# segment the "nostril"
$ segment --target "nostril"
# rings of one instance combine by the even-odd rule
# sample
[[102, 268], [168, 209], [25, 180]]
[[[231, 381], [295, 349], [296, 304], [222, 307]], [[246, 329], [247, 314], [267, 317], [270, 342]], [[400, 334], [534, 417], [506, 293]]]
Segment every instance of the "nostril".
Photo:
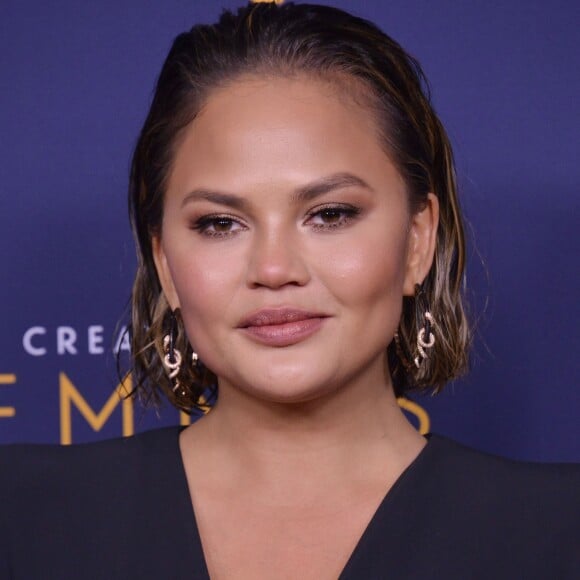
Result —
[[248, 263], [247, 274], [248, 284], [252, 287], [259, 287], [278, 288], [288, 285], [302, 286], [309, 280], [308, 267], [304, 258], [298, 250], [289, 242], [280, 242], [275, 244], [265, 244], [257, 245]]

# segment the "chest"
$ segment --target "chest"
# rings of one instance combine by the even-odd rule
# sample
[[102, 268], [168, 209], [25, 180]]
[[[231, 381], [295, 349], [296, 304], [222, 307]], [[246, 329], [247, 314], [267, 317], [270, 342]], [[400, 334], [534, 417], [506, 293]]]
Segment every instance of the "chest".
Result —
[[282, 506], [269, 506], [260, 502], [230, 502], [226, 505], [211, 501], [205, 502], [196, 511], [196, 519], [207, 567], [212, 579], [264, 579], [268, 578], [312, 580], [335, 579], [339, 577], [382, 499], [378, 496], [349, 501], [344, 497], [341, 502], [326, 505]]

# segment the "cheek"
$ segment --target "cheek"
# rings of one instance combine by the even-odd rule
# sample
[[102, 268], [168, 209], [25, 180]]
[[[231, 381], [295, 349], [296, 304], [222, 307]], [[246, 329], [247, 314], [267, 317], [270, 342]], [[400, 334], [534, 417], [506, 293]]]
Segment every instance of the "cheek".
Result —
[[328, 284], [333, 286], [333, 292], [338, 299], [346, 305], [362, 305], [370, 309], [386, 307], [394, 303], [398, 305], [401, 301], [406, 268], [406, 235], [397, 228], [398, 232], [378, 232], [380, 234], [364, 232], [355, 244], [351, 238], [341, 247], [340, 243], [331, 254], [331, 258], [321, 263]]
[[241, 262], [236, 256], [234, 252], [225, 252], [199, 251], [193, 244], [187, 251], [177, 251], [168, 255], [168, 263], [172, 276], [179, 301], [183, 318], [190, 338], [193, 343], [198, 343], [203, 339], [198, 335], [210, 332], [215, 329], [216, 319], [222, 319], [228, 315], [228, 309], [238, 288], [242, 282], [243, 270], [240, 266]]

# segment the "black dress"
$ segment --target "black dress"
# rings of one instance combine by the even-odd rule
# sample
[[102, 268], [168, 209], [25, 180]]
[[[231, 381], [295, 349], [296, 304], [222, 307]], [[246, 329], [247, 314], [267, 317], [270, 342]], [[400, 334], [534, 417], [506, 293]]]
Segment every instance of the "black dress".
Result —
[[[207, 579], [208, 576], [178, 444], [179, 427], [155, 430], [127, 438], [64, 447], [48, 445], [12, 445], [0, 449], [0, 579], [30, 580]], [[512, 461], [471, 450], [440, 436], [432, 435], [423, 450], [386, 495], [340, 576], [341, 580], [381, 579], [526, 579], [580, 579], [580, 466], [565, 464], [542, 465]]]

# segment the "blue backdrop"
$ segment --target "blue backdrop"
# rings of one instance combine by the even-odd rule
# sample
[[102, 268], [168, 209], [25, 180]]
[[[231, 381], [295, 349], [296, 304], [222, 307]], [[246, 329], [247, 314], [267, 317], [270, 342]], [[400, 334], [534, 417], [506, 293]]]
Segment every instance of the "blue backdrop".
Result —
[[[0, 3], [0, 309], [0, 441], [77, 442], [111, 437], [186, 420], [168, 406], [157, 414], [110, 397], [117, 383], [112, 352], [118, 341], [115, 327], [127, 301], [135, 263], [126, 210], [126, 190], [130, 154], [151, 98], [154, 82], [174, 37], [194, 23], [215, 21], [222, 7], [237, 7], [238, 1], [163, 0], [21, 2], [6, 0]], [[480, 448], [513, 457], [546, 460], [580, 460], [580, 420], [578, 300], [580, 289], [577, 260], [580, 169], [578, 146], [579, 53], [577, 44], [578, 4], [574, 2], [507, 1], [502, 3], [413, 0], [335, 0], [329, 3], [375, 21], [420, 60], [433, 86], [434, 102], [455, 146], [463, 203], [472, 233], [469, 268], [473, 307], [479, 321], [471, 374], [438, 397], [416, 397], [418, 408], [408, 416], [417, 424]]]

